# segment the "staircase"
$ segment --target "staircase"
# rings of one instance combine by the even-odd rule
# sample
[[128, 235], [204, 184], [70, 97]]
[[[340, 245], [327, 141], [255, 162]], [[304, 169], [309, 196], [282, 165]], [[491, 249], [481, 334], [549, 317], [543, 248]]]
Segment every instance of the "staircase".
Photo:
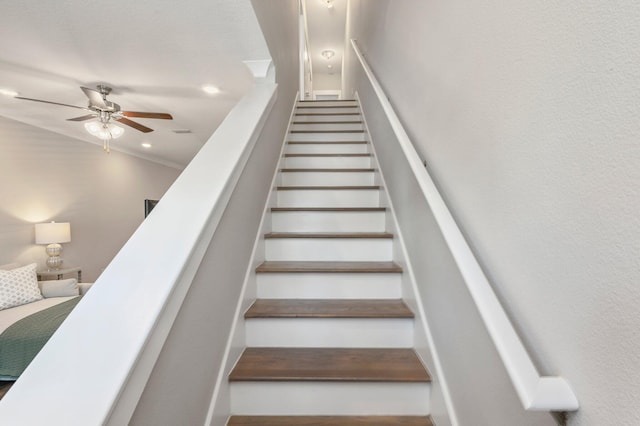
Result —
[[276, 207], [271, 208], [271, 230], [264, 236], [265, 262], [257, 267], [257, 299], [245, 314], [246, 348], [229, 376], [231, 392], [231, 425], [431, 425], [429, 406], [430, 378], [413, 349], [413, 314], [402, 300], [401, 279], [402, 269], [393, 262], [393, 234], [387, 232], [387, 210], [381, 206], [381, 188], [376, 181], [375, 164], [356, 101], [299, 101], [296, 109], [278, 179]]

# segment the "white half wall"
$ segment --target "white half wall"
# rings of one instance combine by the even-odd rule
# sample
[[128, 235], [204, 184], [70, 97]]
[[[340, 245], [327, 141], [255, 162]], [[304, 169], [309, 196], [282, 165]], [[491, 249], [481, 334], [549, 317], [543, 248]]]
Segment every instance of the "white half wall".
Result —
[[179, 170], [114, 151], [107, 155], [100, 146], [80, 141], [6, 118], [0, 117], [0, 204], [0, 264], [12, 262], [23, 264], [35, 262], [44, 269], [47, 256], [43, 246], [34, 244], [34, 224], [48, 221], [71, 222], [71, 242], [63, 244], [64, 266], [82, 266], [82, 277], [84, 282], [93, 282], [144, 219], [144, 198], [159, 199], [178, 176]]
[[[640, 104], [640, 4], [631, 0], [621, 0], [615, 6], [595, 0], [554, 3], [495, 1], [476, 3], [435, 0], [431, 2], [350, 0], [348, 30], [358, 42], [444, 197], [519, 332], [543, 373], [562, 375], [574, 386], [581, 408], [568, 416], [568, 425], [636, 424], [640, 418], [638, 377], [640, 373], [640, 310], [640, 263], [640, 166]], [[345, 98], [354, 92], [357, 66], [352, 55], [345, 56]], [[401, 195], [406, 203], [412, 203], [409, 193]], [[459, 351], [465, 351], [464, 339], [459, 340]], [[407, 221], [421, 219], [407, 214]]]

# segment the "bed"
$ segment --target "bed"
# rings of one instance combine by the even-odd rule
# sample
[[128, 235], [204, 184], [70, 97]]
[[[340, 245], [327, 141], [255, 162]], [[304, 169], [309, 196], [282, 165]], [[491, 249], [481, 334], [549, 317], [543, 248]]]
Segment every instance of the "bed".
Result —
[[19, 267], [15, 264], [0, 265], [0, 326], [0, 381], [16, 380], [80, 300], [82, 295], [90, 288], [90, 284], [84, 283], [79, 285], [75, 279], [47, 281], [37, 281], [35, 264]]

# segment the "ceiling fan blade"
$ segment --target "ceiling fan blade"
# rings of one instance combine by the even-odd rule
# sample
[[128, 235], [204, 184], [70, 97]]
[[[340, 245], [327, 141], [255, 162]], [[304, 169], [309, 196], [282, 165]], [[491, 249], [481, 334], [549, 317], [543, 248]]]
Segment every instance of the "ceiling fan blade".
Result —
[[88, 114], [90, 115], [86, 115], [78, 117], [67, 119], [67, 121], [83, 121], [97, 117], [97, 114]]
[[93, 89], [87, 88], [82, 86], [81, 89], [89, 99], [91, 105], [101, 108], [106, 109], [109, 107], [105, 102], [101, 93]]
[[73, 105], [66, 104], [55, 102], [36, 99], [17, 96], [16, 95], [15, 99], [27, 100], [32, 101], [50, 104], [69, 107], [80, 109], [84, 110], [91, 111], [91, 110], [85, 107], [80, 107]]
[[148, 133], [153, 131], [154, 130], [138, 123], [123, 117], [121, 118], [116, 118], [114, 117], [118, 122], [129, 126], [135, 129], [145, 133]]
[[164, 113], [145, 112], [125, 111], [121, 111], [122, 115], [129, 117], [147, 118], [172, 120], [174, 118], [170, 114]]

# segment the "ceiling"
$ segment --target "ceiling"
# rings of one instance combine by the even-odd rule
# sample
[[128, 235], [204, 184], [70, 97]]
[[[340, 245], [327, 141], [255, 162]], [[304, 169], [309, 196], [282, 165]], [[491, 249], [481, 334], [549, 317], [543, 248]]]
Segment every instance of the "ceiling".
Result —
[[[121, 105], [123, 110], [171, 113], [173, 120], [133, 119], [156, 131], [145, 134], [126, 126], [124, 136], [111, 142], [112, 148], [175, 167], [182, 168], [188, 163], [235, 104], [253, 84], [253, 76], [242, 60], [270, 60], [270, 54], [249, 0], [148, 0], [126, 1], [67, 0], [53, 1], [0, 1], [0, 88], [18, 92], [19, 96], [41, 99], [84, 107], [88, 101], [79, 86], [95, 88], [97, 84], [106, 84], [114, 89], [108, 100]], [[65, 121], [86, 113], [77, 109], [22, 100], [0, 94], [0, 115], [12, 119], [101, 146], [103, 142], [86, 132], [82, 122]], [[206, 84], [216, 85], [222, 92], [210, 96], [200, 89]], [[175, 134], [174, 130], [189, 129], [191, 133]], [[151, 148], [142, 148], [142, 142], [151, 143]]]
[[[332, 7], [328, 9], [326, 0], [306, 0], [305, 7], [310, 58], [312, 63], [313, 74], [341, 74], [342, 63], [345, 43], [345, 28], [346, 22], [347, 0], [331, 0]], [[331, 59], [327, 60], [320, 53], [325, 50], [332, 50], [336, 53]], [[329, 65], [333, 66], [330, 68], [326, 67]]]

